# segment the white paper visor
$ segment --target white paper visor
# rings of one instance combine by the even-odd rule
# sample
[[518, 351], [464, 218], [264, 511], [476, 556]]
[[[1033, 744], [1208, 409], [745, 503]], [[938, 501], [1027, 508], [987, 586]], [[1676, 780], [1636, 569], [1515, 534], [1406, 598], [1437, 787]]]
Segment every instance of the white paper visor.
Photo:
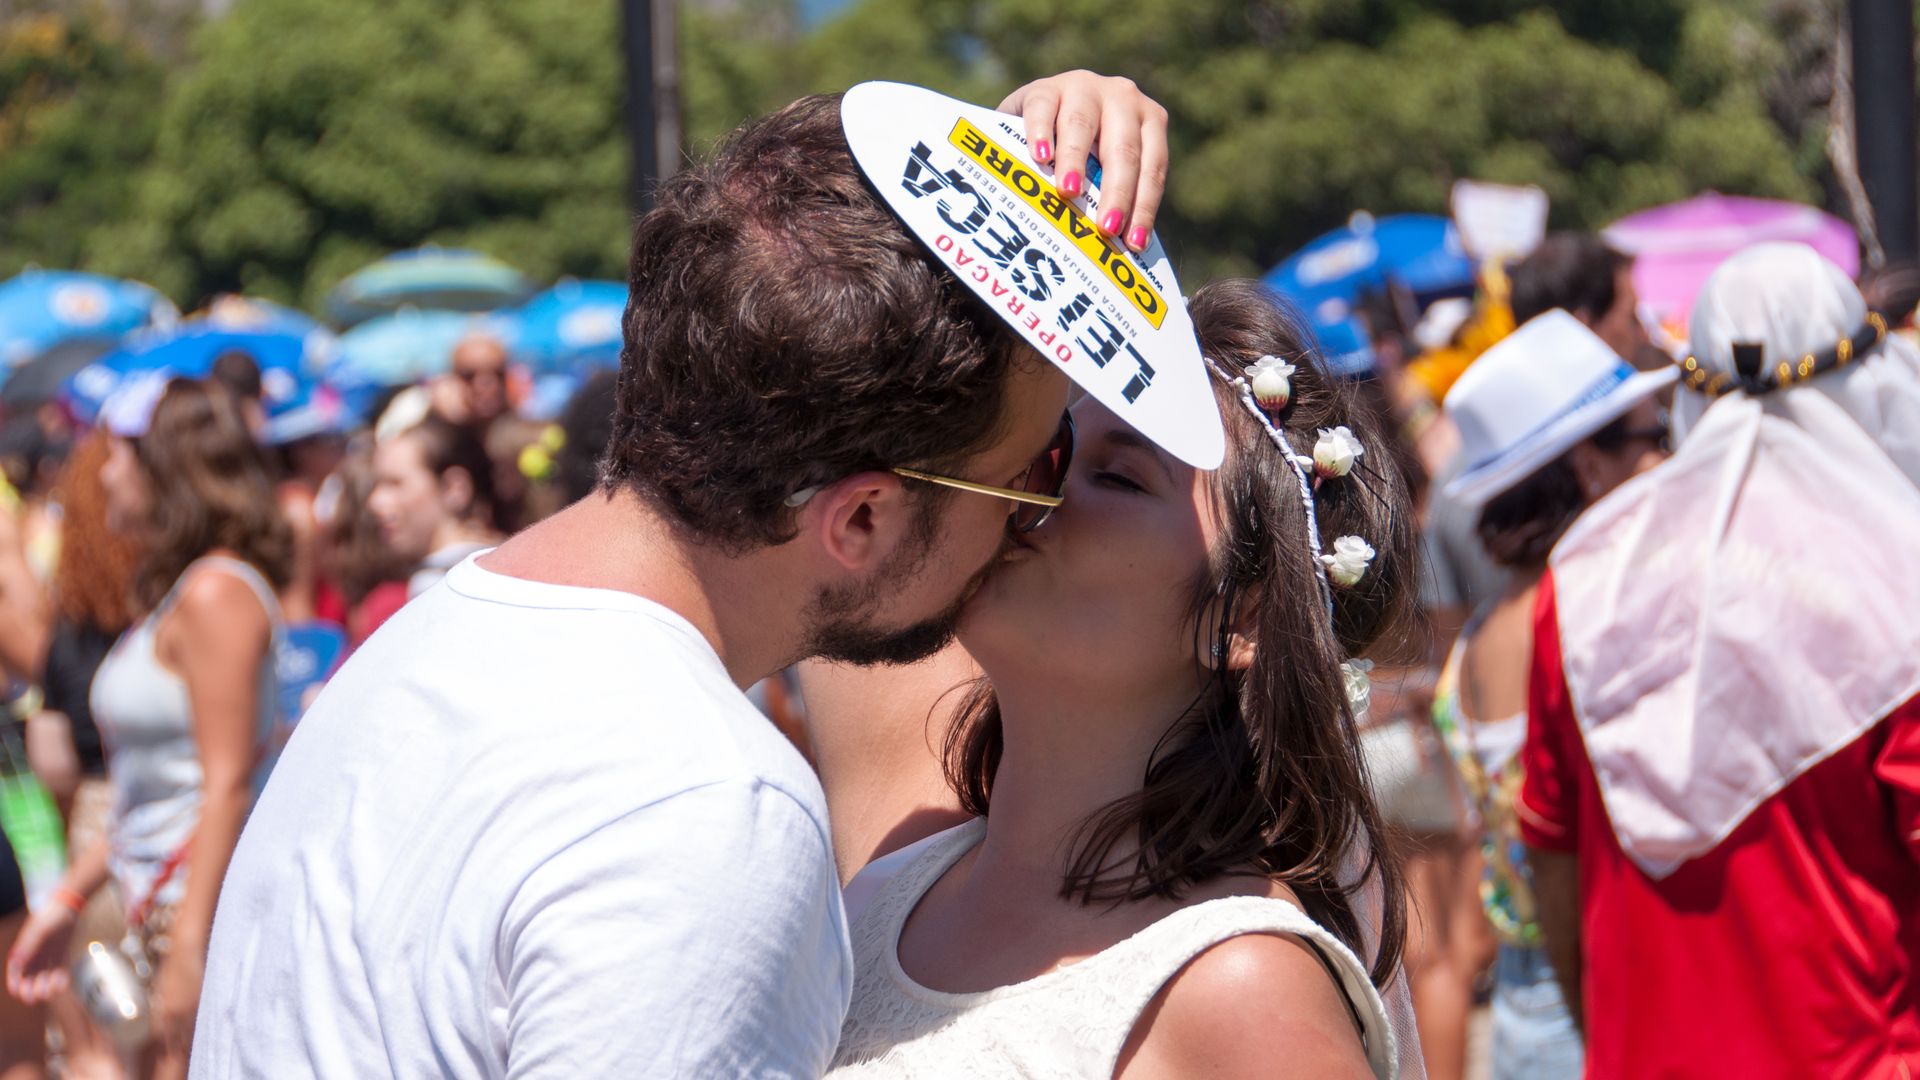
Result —
[[1099, 232], [1097, 175], [1080, 198], [1067, 199], [1053, 186], [1052, 169], [1031, 159], [1020, 118], [962, 102], [916, 86], [868, 81], [846, 92], [841, 115], [854, 160], [911, 233], [1027, 342], [1107, 408], [1166, 451], [1198, 469], [1216, 469], [1223, 459], [1225, 442], [1222, 420], [1173, 269], [1156, 236], [1138, 257]]

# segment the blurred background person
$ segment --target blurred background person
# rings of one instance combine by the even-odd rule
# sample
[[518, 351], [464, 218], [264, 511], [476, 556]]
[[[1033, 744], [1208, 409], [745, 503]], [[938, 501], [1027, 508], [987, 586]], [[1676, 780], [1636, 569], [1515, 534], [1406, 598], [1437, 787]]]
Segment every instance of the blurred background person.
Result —
[[111, 451], [111, 436], [99, 431], [81, 442], [57, 483], [56, 496], [60, 510], [60, 556], [52, 591], [53, 609], [49, 640], [39, 678], [44, 691], [43, 708], [29, 726], [46, 726], [49, 739], [32, 738], [30, 750], [47, 744], [49, 752], [36, 754], [35, 766], [69, 822], [72, 836], [79, 842], [97, 837], [110, 798], [106, 784], [105, 750], [91, 712], [90, 697], [94, 676], [113, 644], [132, 622], [129, 604], [142, 551], [135, 535], [108, 528], [105, 492], [99, 474]]
[[1454, 481], [1454, 496], [1479, 508], [1478, 533], [1493, 561], [1512, 574], [1502, 593], [1470, 620], [1446, 661], [1433, 716], [1456, 762], [1478, 824], [1485, 870], [1475, 889], [1499, 944], [1493, 971], [1490, 1056], [1494, 1080], [1543, 1080], [1581, 1074], [1581, 1038], [1542, 948], [1529, 868], [1518, 836], [1513, 799], [1520, 786], [1536, 590], [1552, 546], [1586, 508], [1626, 480], [1663, 460], [1666, 429], [1655, 395], [1674, 380], [1670, 370], [1621, 378], [1623, 362], [1602, 339], [1562, 310], [1538, 316], [1482, 355], [1454, 386], [1445, 404], [1463, 435], [1467, 470]]
[[215, 357], [208, 372], [207, 380], [225, 390], [238, 407], [248, 430], [256, 440], [264, 440], [267, 420], [263, 399], [264, 393], [263, 377], [258, 362], [252, 354], [240, 349], [230, 349]]
[[[1408, 967], [1433, 1075], [1444, 1079], [1459, 1075], [1466, 1062], [1466, 1025], [1480, 976], [1496, 954], [1482, 914], [1479, 893], [1484, 870], [1480, 844], [1446, 753], [1437, 743], [1402, 736], [1385, 775], [1400, 776], [1408, 812], [1399, 819], [1414, 835], [1408, 875], [1419, 913], [1410, 936]], [[1477, 306], [1454, 328], [1452, 345], [1428, 355], [1422, 367], [1428, 388], [1447, 395], [1512, 328], [1554, 309], [1566, 310], [1618, 354], [1639, 365], [1665, 366], [1666, 358], [1652, 351], [1638, 314], [1631, 259], [1588, 232], [1568, 231], [1549, 234], [1531, 253], [1508, 268], [1484, 266]], [[1511, 592], [1514, 571], [1490, 557], [1477, 531], [1479, 506], [1458, 496], [1453, 483], [1467, 466], [1462, 436], [1445, 410], [1422, 439], [1429, 452], [1446, 447], [1424, 504], [1423, 539], [1427, 570], [1422, 597], [1438, 662], [1469, 620]]]
[[267, 431], [271, 464], [275, 466], [276, 481], [274, 488], [276, 503], [292, 531], [294, 557], [290, 579], [280, 598], [287, 623], [296, 624], [319, 618], [344, 624], [344, 604], [339, 595], [339, 584], [328, 575], [323, 561], [321, 528], [315, 516], [314, 503], [321, 486], [345, 458], [345, 440], [329, 426], [315, 419], [304, 426], [289, 427], [270, 422]]
[[56, 441], [32, 415], [10, 417], [0, 431], [0, 689], [0, 696], [12, 701], [37, 680], [47, 646], [52, 616], [47, 590], [59, 549], [59, 515], [53, 504], [52, 489], [70, 448], [65, 441]]
[[416, 562], [396, 554], [384, 538], [381, 523], [369, 506], [375, 483], [371, 448], [361, 447], [350, 452], [323, 483], [314, 500], [315, 517], [321, 534], [320, 554], [324, 579], [338, 582], [342, 624], [346, 629], [349, 649], [357, 647], [408, 600], [407, 580]]
[[1650, 337], [1639, 315], [1639, 298], [1633, 280], [1634, 259], [1610, 246], [1600, 235], [1582, 231], [1560, 231], [1551, 234], [1510, 269], [1512, 311], [1516, 324], [1523, 324], [1550, 310], [1564, 309], [1601, 339], [1613, 352], [1641, 370], [1662, 370], [1668, 365], [1668, 357], [1652, 349]]
[[480, 443], [492, 464], [490, 505], [494, 527], [504, 534], [515, 532], [538, 516], [538, 508], [527, 505], [534, 481], [522, 468], [522, 453], [540, 443], [550, 425], [542, 421], [525, 418], [519, 412], [527, 394], [526, 372], [514, 366], [505, 343], [492, 333], [477, 330], [461, 338], [453, 347], [448, 373], [429, 382], [432, 414], [470, 432]]
[[489, 428], [498, 420], [511, 413], [510, 386], [510, 356], [504, 344], [492, 334], [477, 331], [462, 338], [453, 347], [448, 373], [432, 381], [430, 387], [433, 412], [447, 422], [466, 428], [483, 441]]
[[[42, 1002], [30, 1003], [9, 996], [0, 1006], [0, 1080], [34, 1080], [45, 1075], [46, 1045], [46, 1013]], [[25, 880], [13, 846], [8, 840], [4, 830], [0, 830], [0, 940], [13, 947], [19, 942], [22, 929], [29, 919], [29, 912]]]
[[615, 408], [618, 371], [597, 371], [583, 381], [570, 399], [559, 420], [564, 439], [556, 455], [554, 481], [565, 506], [588, 496], [597, 486], [601, 460], [610, 441]]
[[[1554, 309], [1566, 310], [1615, 351], [1639, 368], [1664, 368], [1668, 359], [1654, 351], [1637, 312], [1638, 301], [1632, 280], [1633, 259], [1611, 248], [1600, 236], [1588, 232], [1566, 231], [1550, 234], [1528, 255], [1502, 274], [1497, 292], [1510, 307], [1511, 321], [1502, 320], [1496, 336], [1468, 323], [1455, 332], [1479, 332], [1479, 351], [1461, 359], [1450, 388], [1484, 350], [1511, 332], [1511, 328]], [[1476, 532], [1477, 507], [1461, 503], [1447, 488], [1465, 466], [1456, 437], [1427, 497], [1425, 540], [1430, 569], [1424, 602], [1436, 624], [1435, 637], [1443, 649], [1467, 619], [1506, 590], [1510, 572], [1489, 558]]]
[[1880, 314], [1887, 320], [1890, 330], [1901, 335], [1911, 344], [1915, 341], [1914, 317], [1916, 308], [1920, 306], [1920, 264], [1910, 260], [1892, 260], [1881, 266], [1863, 270], [1858, 285], [1869, 309]]
[[48, 905], [35, 912], [7, 957], [8, 989], [23, 1001], [43, 1001], [66, 985], [68, 956], [77, 917], [89, 898], [111, 879], [153, 972], [150, 983], [151, 1036], [142, 1054], [142, 1075], [184, 1076], [216, 896], [241, 827], [276, 752], [274, 644], [281, 630], [276, 588], [287, 579], [291, 543], [287, 527], [275, 511], [267, 467], [238, 407], [218, 386], [155, 377], [128, 386], [102, 413], [113, 438], [102, 474], [109, 528], [139, 536], [143, 550], [132, 597], [142, 614], [100, 665], [90, 694], [94, 717], [111, 749], [109, 767], [115, 801], [104, 838], [76, 856]]
[[[142, 552], [135, 533], [108, 527], [107, 495], [100, 474], [112, 450], [112, 436], [97, 430], [76, 447], [56, 485], [55, 498], [60, 511], [60, 555], [53, 586], [54, 617], [41, 680], [44, 694], [43, 710], [29, 721], [28, 751], [35, 770], [65, 816], [68, 857], [92, 849], [105, 835], [113, 803], [105, 747], [91, 709], [91, 694], [95, 677], [115, 641], [132, 623], [130, 604]], [[59, 1062], [66, 1075], [92, 1079], [120, 1074], [118, 1052], [75, 999], [64, 992], [50, 1002], [60, 1039]], [[99, 890], [89, 900], [75, 925], [75, 957], [88, 941], [118, 942], [125, 934], [124, 914], [112, 890]]]
[[469, 555], [497, 544], [501, 538], [493, 519], [493, 468], [482, 444], [470, 429], [431, 416], [417, 424], [378, 443], [373, 454], [374, 485], [367, 504], [391, 553], [413, 565], [408, 581], [408, 597], [418, 596]]
[[1533, 869], [1543, 934], [1569, 1001], [1584, 1004], [1589, 1076], [1896, 1077], [1920, 1074], [1920, 638], [1920, 355], [1893, 335], [1841, 269], [1804, 244], [1767, 243], [1746, 248], [1713, 271], [1695, 302], [1674, 412], [1675, 455], [1588, 510], [1556, 545], [1540, 589], [1518, 818]]
[[[58, 517], [46, 507], [48, 490], [65, 447], [52, 444], [43, 428], [30, 416], [13, 419], [6, 428], [4, 477], [0, 477], [0, 689], [7, 711], [0, 714], [5, 759], [0, 780], [11, 790], [17, 783], [35, 784], [30, 768], [33, 745], [59, 733], [44, 727], [26, 729], [26, 740], [16, 741], [15, 722], [38, 713], [38, 678], [49, 647], [52, 613], [45, 581], [33, 564], [50, 560], [53, 545], [41, 545], [36, 561], [35, 537], [47, 537]], [[44, 1075], [46, 1011], [41, 1004], [9, 1000], [0, 1006], [0, 1080], [28, 1080]], [[31, 830], [23, 829], [17, 843], [10, 828], [0, 828], [0, 940], [12, 946], [29, 917], [29, 881], [21, 853], [33, 851]]]

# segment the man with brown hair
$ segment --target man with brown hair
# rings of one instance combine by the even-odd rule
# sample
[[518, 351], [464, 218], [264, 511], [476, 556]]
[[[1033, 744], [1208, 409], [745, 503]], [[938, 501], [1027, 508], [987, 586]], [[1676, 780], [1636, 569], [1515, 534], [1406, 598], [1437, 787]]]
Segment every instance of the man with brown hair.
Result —
[[[395, 617], [355, 655], [308, 713], [257, 807], [226, 879], [206, 977], [193, 1076], [816, 1076], [829, 1062], [851, 989], [851, 961], [819, 784], [798, 755], [738, 690], [805, 655], [904, 663], [945, 643], [960, 604], [1001, 551], [1011, 511], [1059, 488], [1067, 381], [934, 262], [876, 196], [849, 155], [836, 98], [811, 98], [744, 127], [705, 165], [668, 181], [635, 234], [617, 414], [600, 488], [586, 499], [461, 567]], [[1079, 74], [1038, 84], [1047, 138], [1058, 106], [1061, 166], [1083, 162], [1100, 116], [1103, 156], [1147, 178], [1131, 220], [1150, 218], [1164, 158], [1164, 113], [1125, 82]], [[1111, 206], [1135, 194], [1110, 163]], [[1013, 491], [1014, 499], [952, 489], [953, 482]], [[1110, 152], [1117, 133], [1133, 137], [1132, 154]]]
[[1524, 325], [1540, 314], [1558, 308], [1570, 312], [1619, 355], [1643, 370], [1662, 370], [1670, 359], [1654, 350], [1638, 312], [1638, 299], [1632, 279], [1633, 259], [1609, 245], [1601, 236], [1589, 232], [1563, 231], [1548, 235], [1532, 253], [1511, 268], [1511, 305], [1516, 325]]

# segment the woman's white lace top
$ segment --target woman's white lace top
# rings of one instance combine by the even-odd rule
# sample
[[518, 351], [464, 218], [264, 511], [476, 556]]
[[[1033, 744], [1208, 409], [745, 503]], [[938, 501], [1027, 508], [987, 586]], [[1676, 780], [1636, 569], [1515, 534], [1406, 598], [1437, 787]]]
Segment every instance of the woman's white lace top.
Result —
[[1212, 900], [1182, 909], [1094, 956], [1016, 984], [976, 993], [944, 993], [917, 984], [900, 966], [896, 945], [907, 917], [933, 883], [984, 836], [986, 821], [980, 818], [941, 837], [884, 887], [856, 922], [852, 930], [856, 978], [851, 1006], [830, 1075], [844, 1078], [1027, 1077], [1107, 1079], [1112, 1076], [1121, 1051], [1141, 1012], [1176, 973], [1201, 952], [1234, 936], [1262, 932], [1289, 933], [1310, 942], [1325, 956], [1360, 1021], [1367, 1058], [1376, 1078], [1396, 1078], [1394, 1038], [1381, 1001], [1353, 953], [1291, 902], [1267, 897], [1235, 897]]

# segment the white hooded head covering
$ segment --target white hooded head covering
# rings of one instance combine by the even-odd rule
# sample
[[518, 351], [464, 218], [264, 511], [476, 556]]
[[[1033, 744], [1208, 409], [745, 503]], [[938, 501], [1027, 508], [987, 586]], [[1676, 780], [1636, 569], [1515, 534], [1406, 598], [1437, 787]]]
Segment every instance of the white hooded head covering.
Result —
[[[1552, 559], [1564, 667], [1572, 702], [1608, 813], [1624, 852], [1650, 875], [1660, 878], [1719, 843], [1765, 800], [1920, 692], [1920, 358], [1895, 338], [1833, 370], [1756, 396], [1739, 389], [1716, 399], [1682, 388], [1675, 402], [1676, 455], [1590, 508], [1557, 546]], [[1839, 268], [1802, 244], [1756, 244], [1730, 259], [1709, 278], [1692, 311], [1693, 358], [1710, 374], [1734, 376], [1733, 345], [1761, 345], [1764, 370], [1827, 350], [1859, 333], [1869, 314], [1858, 290]]]

